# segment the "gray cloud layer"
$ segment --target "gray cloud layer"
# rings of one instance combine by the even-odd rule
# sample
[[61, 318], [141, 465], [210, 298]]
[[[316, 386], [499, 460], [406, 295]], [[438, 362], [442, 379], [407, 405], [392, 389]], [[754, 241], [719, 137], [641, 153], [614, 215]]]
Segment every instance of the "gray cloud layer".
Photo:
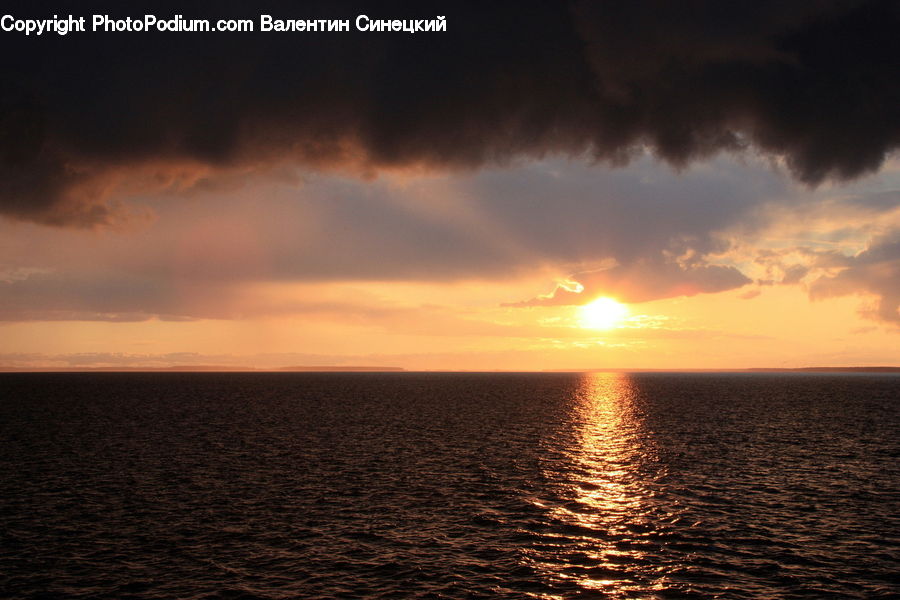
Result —
[[[814, 206], [827, 207], [827, 214], [854, 214], [863, 228], [895, 212], [900, 195], [837, 189], [810, 194], [791, 187], [764, 166], [719, 159], [677, 174], [647, 158], [617, 170], [597, 169], [581, 163], [550, 161], [456, 177], [364, 182], [350, 178], [310, 177], [302, 185], [262, 182], [224, 194], [217, 191], [194, 195], [189, 201], [156, 200], [159, 220], [134, 231], [97, 233], [8, 222], [0, 227], [0, 320], [123, 320], [244, 317], [265, 314], [303, 313], [357, 315], [363, 320], [381, 318], [377, 301], [363, 312], [348, 298], [342, 300], [255, 298], [248, 285], [270, 282], [494, 280], [532, 274], [543, 265], [586, 286], [580, 295], [560, 289], [552, 299], [537, 298], [520, 305], [583, 304], [604, 293], [631, 302], [734, 289], [750, 280], [723, 258], [736, 242], [753, 244], [773, 222], [798, 220]], [[752, 250], [745, 258], [770, 268], [773, 281], [793, 284], [854, 267], [872, 272], [864, 279], [847, 274], [836, 282], [813, 287], [816, 297], [845, 293], [890, 291], [892, 283], [888, 270], [899, 260], [886, 249], [852, 258], [834, 251], [805, 249], [795, 258], [772, 251]], [[877, 288], [867, 282], [878, 273], [887, 273]], [[875, 240], [870, 248], [881, 248], [886, 242]], [[831, 228], [847, 222], [837, 217]], [[773, 218], [766, 208], [778, 207]]]
[[[347, 178], [311, 177], [301, 186], [263, 182], [226, 194], [212, 192], [194, 196], [190, 201], [158, 202], [159, 220], [135, 232], [100, 234], [8, 223], [5, 228], [7, 277], [0, 277], [0, 319], [142, 319], [157, 315], [167, 318], [233, 318], [252, 313], [304, 311], [307, 306], [250, 306], [238, 293], [247, 283], [343, 280], [440, 281], [513, 278], [545, 265], [562, 274], [576, 273], [589, 293], [569, 300], [582, 304], [599, 293], [617, 293], [630, 302], [728, 289], [748, 282], [732, 267], [714, 265], [714, 254], [727, 250], [729, 242], [719, 234], [736, 222], [752, 223], [754, 209], [775, 199], [791, 203], [791, 193], [782, 180], [762, 167], [722, 160], [678, 174], [644, 158], [623, 169], [609, 170], [558, 160], [455, 177], [365, 182]], [[612, 261], [620, 265], [612, 270], [596, 271]]]

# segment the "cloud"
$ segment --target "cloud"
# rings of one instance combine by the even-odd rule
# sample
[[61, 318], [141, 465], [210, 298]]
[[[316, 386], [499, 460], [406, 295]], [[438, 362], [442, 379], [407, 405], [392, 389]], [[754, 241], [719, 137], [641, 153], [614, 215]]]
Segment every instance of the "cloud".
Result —
[[870, 318], [900, 327], [900, 230], [895, 230], [873, 241], [866, 250], [853, 257], [837, 257], [829, 262], [833, 265], [839, 265], [845, 267], [835, 275], [822, 275], [811, 284], [809, 292], [812, 300], [865, 293], [873, 295], [877, 299], [874, 308], [864, 310], [864, 314]]
[[[10, 221], [0, 223], [0, 320], [57, 320], [238, 319], [252, 316], [306, 314], [317, 309], [322, 318], [384, 320], [349, 298], [322, 298], [258, 293], [258, 284], [409, 281], [425, 285], [471, 280], [513, 285], [527, 277], [536, 283], [530, 290], [505, 297], [506, 301], [527, 298], [547, 289], [536, 278], [548, 282], [568, 277], [587, 290], [581, 294], [557, 293], [552, 300], [535, 298], [524, 304], [583, 304], [604, 293], [635, 301], [723, 291], [746, 285], [748, 278], [801, 285], [848, 267], [856, 251], [896, 217], [895, 192], [864, 193], [864, 186], [885, 187], [876, 179], [810, 192], [791, 184], [759, 163], [720, 158], [675, 173], [646, 156], [618, 170], [596, 169], [585, 163], [555, 159], [452, 176], [431, 175], [387, 176], [368, 182], [346, 177], [305, 174], [302, 178], [248, 179], [244, 185], [193, 191], [189, 201], [157, 200], [158, 219], [128, 231], [88, 232], [71, 228], [57, 229]], [[814, 245], [848, 223], [854, 230], [851, 241]], [[767, 250], [774, 237], [784, 237], [789, 245]], [[847, 207], [865, 205], [862, 215]]]
[[[763, 1], [725, 7], [714, 0], [682, 6], [659, 0], [622, 3], [554, 2], [461, 3], [439, 7], [449, 23], [444, 33], [79, 34], [33, 38], [9, 33], [0, 37], [0, 70], [5, 84], [0, 96], [0, 214], [54, 225], [95, 226], [118, 222], [122, 208], [114, 201], [134, 191], [179, 189], [235, 173], [267, 173], [286, 164], [366, 175], [397, 168], [468, 169], [560, 154], [619, 164], [645, 147], [679, 167], [718, 152], [750, 148], [785, 161], [792, 173], [805, 183], [853, 177], [877, 169], [900, 141], [900, 81], [895, 77], [900, 6], [888, 0], [818, 2], [804, 5]], [[436, 10], [419, 2], [305, 4], [300, 15], [296, 4], [222, 2], [172, 7], [187, 18], [257, 18], [260, 13], [297, 18], [433, 18]], [[18, 18], [48, 16], [23, 2], [5, 7]], [[121, 3], [92, 4], [91, 12], [124, 16]], [[202, 178], [178, 179], [183, 169], [196, 167], [207, 172]], [[156, 4], [151, 12], [166, 14], [166, 8]]]
[[900, 190], [886, 190], [864, 194], [858, 194], [854, 195], [849, 198], [841, 199], [844, 205], [868, 211], [874, 213], [888, 212], [900, 207]]
[[[765, 270], [765, 278], [757, 279], [756, 283], [761, 286], [769, 286], [777, 284], [788, 285], [797, 285], [809, 273], [811, 264], [823, 261], [822, 255], [830, 256], [834, 253], [830, 250], [824, 253], [811, 250], [807, 248], [789, 248], [785, 250], [776, 251], [767, 249], [757, 251], [754, 262]], [[799, 260], [803, 262], [793, 262]]]
[[585, 304], [600, 296], [611, 296], [623, 302], [636, 303], [681, 296], [692, 296], [703, 293], [715, 293], [740, 287], [752, 282], [738, 270], [729, 266], [693, 264], [683, 265], [671, 262], [642, 260], [628, 265], [620, 265], [601, 270], [572, 274], [571, 279], [581, 285], [581, 292], [569, 285], [557, 287], [553, 293], [547, 296], [540, 296], [523, 302], [513, 303], [507, 306], [549, 306]]
[[802, 265], [793, 265], [786, 268], [784, 276], [780, 283], [787, 285], [795, 284], [799, 283], [802, 278], [807, 275], [809, 269]]
[[729, 246], [717, 233], [736, 221], [745, 221], [753, 208], [773, 198], [791, 197], [782, 180], [760, 165], [742, 165], [724, 159], [677, 174], [646, 157], [618, 170], [595, 169], [582, 163], [551, 160], [510, 169], [494, 169], [454, 176], [387, 177], [371, 182], [332, 176], [308, 175], [302, 183], [259, 180], [234, 189], [195, 191], [189, 201], [157, 201], [158, 219], [133, 230], [97, 233], [71, 229], [54, 229], [18, 222], [0, 223], [3, 248], [0, 276], [0, 318], [11, 320], [194, 318], [237, 318], [250, 314], [284, 314], [293, 308], [253, 297], [258, 283], [359, 281], [384, 282], [511, 281], [543, 271], [549, 279], [618, 264], [621, 270], [635, 264], [634, 277], [648, 277], [646, 264], [658, 269], [661, 278], [656, 293], [671, 294], [677, 277], [685, 278], [681, 290], [711, 290], [715, 269], [708, 273], [665, 266], [664, 261], [690, 260], [694, 266]]

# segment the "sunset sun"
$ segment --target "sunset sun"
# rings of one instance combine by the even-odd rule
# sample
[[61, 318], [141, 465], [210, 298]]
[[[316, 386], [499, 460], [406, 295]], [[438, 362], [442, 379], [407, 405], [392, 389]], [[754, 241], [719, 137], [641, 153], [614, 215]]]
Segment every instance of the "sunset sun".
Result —
[[610, 329], [619, 326], [629, 313], [627, 306], [611, 298], [605, 297], [601, 297], [580, 308], [580, 322], [582, 327], [593, 329]]

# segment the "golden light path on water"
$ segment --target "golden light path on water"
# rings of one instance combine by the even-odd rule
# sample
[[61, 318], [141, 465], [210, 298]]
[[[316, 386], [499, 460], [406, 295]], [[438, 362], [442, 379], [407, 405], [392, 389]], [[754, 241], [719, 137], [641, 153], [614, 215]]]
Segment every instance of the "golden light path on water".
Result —
[[553, 527], [545, 533], [543, 543], [530, 555], [531, 565], [550, 581], [576, 583], [581, 590], [601, 592], [604, 597], [655, 597], [654, 591], [666, 588], [666, 577], [658, 562], [646, 559], [646, 547], [658, 551], [666, 523], [677, 519], [677, 506], [666, 506], [655, 499], [647, 481], [663, 476], [665, 470], [657, 460], [652, 433], [646, 430], [641, 412], [635, 400], [636, 386], [631, 375], [614, 373], [588, 373], [583, 376], [574, 399], [571, 423], [574, 429], [573, 444], [566, 450], [570, 464], [550, 468], [547, 478], [562, 478], [565, 482], [558, 497], [543, 503]]

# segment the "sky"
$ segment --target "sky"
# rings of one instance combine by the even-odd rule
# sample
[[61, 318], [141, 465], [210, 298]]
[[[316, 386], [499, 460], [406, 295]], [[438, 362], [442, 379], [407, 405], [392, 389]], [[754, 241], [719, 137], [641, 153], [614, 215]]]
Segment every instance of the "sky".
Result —
[[[623, 3], [343, 3], [183, 4], [177, 9], [92, 5], [90, 13], [218, 18], [349, 18], [350, 32], [234, 33], [80, 33], [47, 37], [0, 31], [0, 229], [0, 368], [162, 367], [179, 365], [272, 368], [294, 365], [392, 366], [413, 369], [709, 369], [900, 364], [900, 43], [900, 6], [893, 2], [851, 1], [799, 3], [635, 2]], [[353, 32], [357, 14], [380, 18], [446, 18], [446, 32]], [[12, 5], [3, 9], [21, 19], [89, 11], [78, 4]]]

